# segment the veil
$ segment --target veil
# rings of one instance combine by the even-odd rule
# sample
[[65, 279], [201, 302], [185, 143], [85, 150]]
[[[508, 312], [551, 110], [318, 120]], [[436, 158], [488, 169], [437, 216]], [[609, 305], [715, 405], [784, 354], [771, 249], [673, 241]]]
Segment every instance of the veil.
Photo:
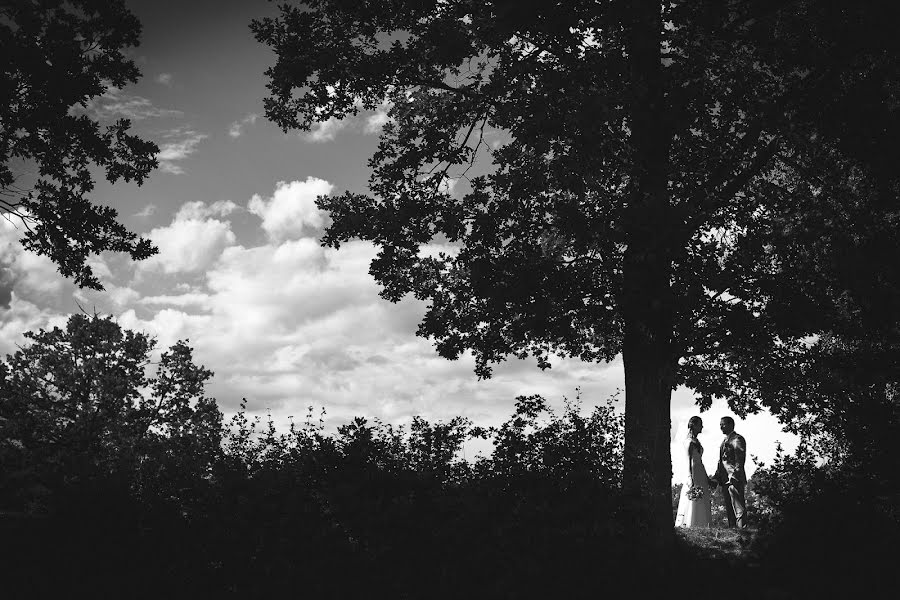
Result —
[[675, 433], [672, 437], [670, 446], [671, 450], [673, 479], [672, 479], [673, 485], [679, 483], [684, 484], [689, 481], [687, 452], [690, 441], [688, 424], [689, 418], [685, 418], [678, 421], [678, 426], [672, 429]]

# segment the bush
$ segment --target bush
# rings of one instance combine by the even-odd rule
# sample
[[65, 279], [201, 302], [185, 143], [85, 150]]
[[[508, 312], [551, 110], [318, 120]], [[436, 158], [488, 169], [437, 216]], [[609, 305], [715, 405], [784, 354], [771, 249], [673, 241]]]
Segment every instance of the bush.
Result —
[[895, 546], [900, 536], [900, 521], [897, 509], [900, 498], [896, 492], [897, 473], [871, 473], [853, 461], [825, 460], [806, 443], [802, 443], [793, 455], [784, 454], [780, 448], [772, 465], [759, 468], [754, 477], [761, 531], [753, 551], [762, 556], [773, 580], [782, 581], [796, 593], [811, 596], [819, 594], [830, 596], [839, 592], [862, 594], [869, 597], [900, 584], [895, 563], [900, 556]]
[[[572, 573], [591, 574], [593, 562], [616, 546], [613, 542], [621, 447], [621, 420], [609, 406], [596, 409], [589, 417], [581, 416], [576, 405], [568, 404], [562, 418], [551, 413], [542, 397], [518, 397], [515, 414], [499, 428], [483, 430], [460, 418], [433, 424], [416, 417], [408, 429], [357, 418], [329, 437], [309, 415], [305, 423], [279, 435], [271, 423], [249, 422], [241, 412], [233, 421], [226, 440], [222, 464], [215, 477], [223, 489], [219, 516], [230, 519], [232, 538], [213, 545], [211, 559], [224, 573], [243, 572], [231, 591], [242, 595], [287, 588], [301, 580], [319, 596], [336, 593], [331, 584], [351, 568], [361, 586], [358, 590], [342, 588], [338, 596], [375, 589], [401, 597], [445, 597], [529, 594], [538, 589], [576, 588], [586, 580], [572, 579]], [[469, 464], [459, 457], [463, 441], [472, 437], [491, 438], [496, 446], [493, 455]]]

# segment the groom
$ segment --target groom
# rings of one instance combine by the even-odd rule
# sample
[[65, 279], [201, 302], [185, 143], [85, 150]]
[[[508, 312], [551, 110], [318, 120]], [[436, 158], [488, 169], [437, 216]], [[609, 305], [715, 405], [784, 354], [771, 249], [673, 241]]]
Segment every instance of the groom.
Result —
[[734, 432], [734, 420], [727, 416], [720, 419], [720, 429], [726, 436], [720, 447], [718, 466], [713, 479], [723, 488], [723, 498], [728, 520], [729, 527], [743, 528], [745, 524], [745, 488], [747, 481], [745, 471], [746, 443], [744, 437]]

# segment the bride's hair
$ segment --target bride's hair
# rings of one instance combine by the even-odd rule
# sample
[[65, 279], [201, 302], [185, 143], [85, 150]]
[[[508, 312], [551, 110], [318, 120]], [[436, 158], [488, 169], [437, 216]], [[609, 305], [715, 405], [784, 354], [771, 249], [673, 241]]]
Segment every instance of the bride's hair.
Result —
[[702, 419], [698, 416], [693, 416], [689, 419], [688, 426], [688, 432], [689, 436], [694, 435], [696, 426], [702, 424]]

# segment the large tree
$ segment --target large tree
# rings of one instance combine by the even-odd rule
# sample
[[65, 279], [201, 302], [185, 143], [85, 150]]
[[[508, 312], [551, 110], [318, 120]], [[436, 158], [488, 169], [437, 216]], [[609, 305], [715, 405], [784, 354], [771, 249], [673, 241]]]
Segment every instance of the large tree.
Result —
[[[797, 116], [813, 97], [830, 92], [852, 68], [852, 61], [803, 61], [789, 52], [805, 12], [828, 11], [833, 23], [843, 22], [833, 7], [814, 2], [703, 2], [667, 3], [607, 1], [528, 2], [455, 0], [342, 2], [337, 0], [308, 0], [302, 8], [284, 5], [278, 18], [253, 22], [256, 38], [275, 49], [278, 61], [268, 72], [267, 116], [284, 128], [306, 129], [325, 119], [346, 117], [389, 101], [390, 117], [371, 162], [370, 195], [351, 192], [318, 201], [333, 217], [322, 241], [336, 248], [351, 238], [370, 240], [381, 249], [370, 269], [390, 301], [410, 293], [430, 303], [417, 333], [435, 339], [439, 354], [452, 359], [471, 349], [479, 376], [490, 376], [490, 365], [508, 356], [535, 357], [543, 369], [553, 353], [595, 362], [623, 354], [626, 391], [624, 490], [638, 517], [628, 521], [663, 543], [671, 533], [670, 395], [682, 381], [704, 388], [703, 407], [715, 396], [740, 399], [721, 357], [739, 347], [766, 350], [768, 357], [789, 353], [809, 331], [782, 331], [766, 309], [769, 292], [779, 286], [779, 259], [769, 238], [790, 199], [817, 194], [799, 174], [822, 154]], [[448, 192], [447, 179], [469, 178], [461, 199]], [[433, 240], [452, 247], [438, 254], [425, 248]], [[753, 410], [753, 402], [734, 400], [736, 410]]]
[[140, 185], [157, 164], [158, 147], [129, 133], [130, 122], [125, 118], [104, 126], [81, 110], [111, 87], [120, 87], [139, 78], [139, 69], [123, 52], [139, 43], [140, 23], [126, 8], [123, 0], [3, 0], [0, 4], [0, 164], [0, 215], [24, 226], [23, 245], [28, 249], [51, 259], [64, 277], [72, 277], [79, 286], [103, 289], [86, 259], [103, 251], [127, 252], [136, 261], [156, 253], [149, 241], [139, 238], [117, 221], [114, 208], [93, 204], [88, 197], [94, 186], [94, 169], [101, 169], [109, 181], [135, 181]]

